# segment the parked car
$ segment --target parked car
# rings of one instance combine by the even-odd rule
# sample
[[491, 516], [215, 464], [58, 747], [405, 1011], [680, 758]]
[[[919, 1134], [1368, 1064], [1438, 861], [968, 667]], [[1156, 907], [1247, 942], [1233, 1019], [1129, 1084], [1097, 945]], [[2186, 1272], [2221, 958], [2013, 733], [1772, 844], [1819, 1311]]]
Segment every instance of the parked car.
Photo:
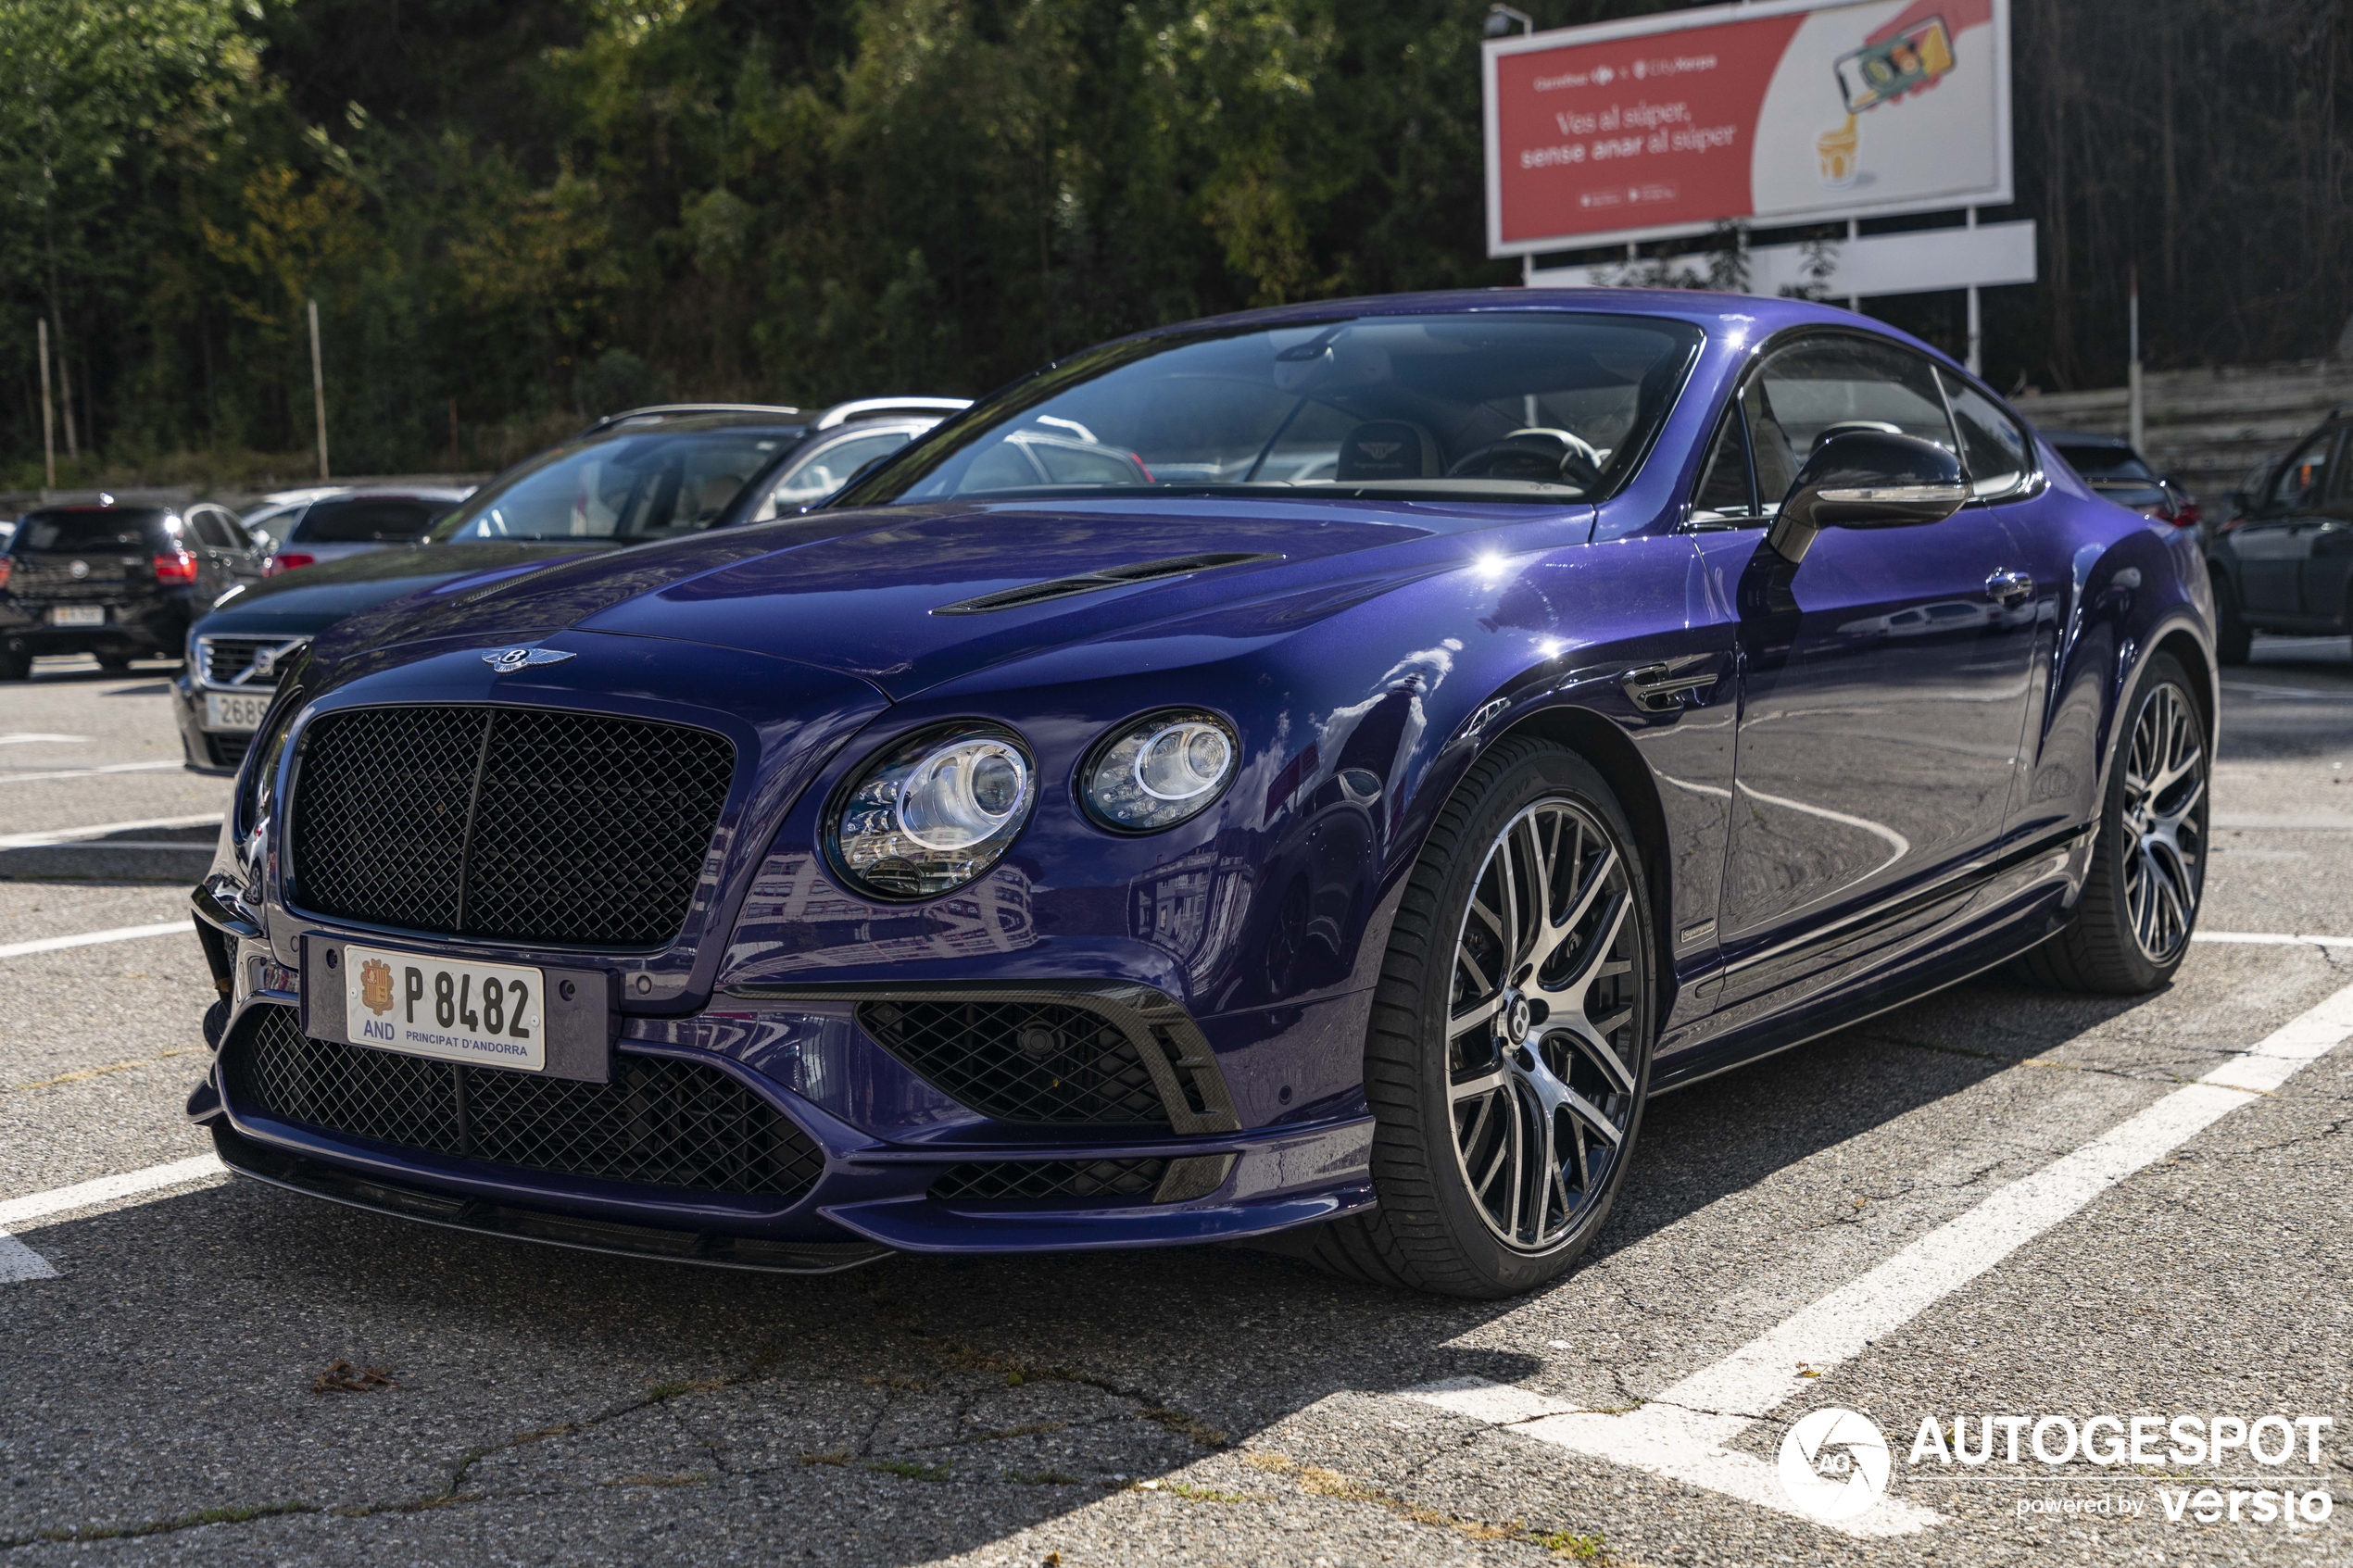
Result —
[[2198, 528], [2205, 519], [2202, 504], [2173, 478], [2160, 475], [2124, 436], [2078, 432], [2044, 430], [2040, 433], [2094, 490], [2120, 505], [2184, 529]]
[[2214, 534], [2207, 555], [2218, 612], [2218, 650], [2224, 664], [2244, 663], [2250, 656], [2254, 632], [2320, 636], [2353, 632], [2353, 479], [2346, 433], [2353, 427], [2353, 406], [2344, 406], [2284, 457], [2257, 465], [2232, 497], [2236, 514]]
[[199, 772], [233, 772], [290, 657], [322, 629], [361, 609], [454, 582], [797, 510], [824, 499], [859, 468], [889, 456], [963, 401], [904, 397], [838, 405], [812, 417], [780, 407], [688, 405], [635, 410], [597, 422], [576, 437], [492, 479], [415, 544], [279, 573], [224, 600], [191, 631], [177, 709], [187, 768]]
[[265, 552], [274, 550], [286, 531], [312, 501], [343, 494], [348, 486], [328, 485], [278, 492], [265, 495], [240, 514], [241, 522]]
[[109, 495], [94, 504], [48, 507], [25, 513], [0, 559], [0, 680], [24, 680], [35, 657], [88, 652], [108, 671], [121, 671], [138, 658], [179, 658], [190, 622], [215, 598], [261, 576], [262, 556], [227, 508], [204, 502], [180, 508], [116, 505]]
[[309, 503], [284, 532], [265, 564], [265, 574], [270, 576], [395, 546], [411, 545], [422, 539], [434, 522], [447, 516], [471, 492], [448, 488], [391, 489], [353, 489]]
[[1189, 1245], [1276, 1235], [1343, 1273], [1461, 1296], [1502, 1296], [1556, 1277], [1592, 1239], [1627, 1175], [1647, 1096], [1775, 1052], [2020, 956], [2053, 983], [2131, 995], [2171, 975], [2197, 915], [2216, 698], [2207, 581], [2195, 542], [2100, 498], [1976, 378], [1906, 335], [1800, 300], [1601, 289], [1323, 302], [1160, 329], [1064, 359], [933, 432], [820, 509], [385, 605], [332, 626], [282, 676], [195, 910], [224, 999], [207, 1020], [218, 1059], [189, 1107], [233, 1170], [346, 1203], [478, 1231], [706, 1263], [824, 1272], [885, 1254]]

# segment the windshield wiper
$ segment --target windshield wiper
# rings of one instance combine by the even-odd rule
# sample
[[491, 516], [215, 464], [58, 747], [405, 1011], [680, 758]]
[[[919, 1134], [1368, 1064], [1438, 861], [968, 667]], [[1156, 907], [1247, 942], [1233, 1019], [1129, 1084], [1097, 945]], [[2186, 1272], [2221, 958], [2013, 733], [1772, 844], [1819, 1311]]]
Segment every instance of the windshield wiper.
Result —
[[1187, 556], [1116, 567], [1040, 582], [975, 597], [935, 608], [931, 613], [938, 615], [984, 614], [1057, 598], [1101, 591], [1127, 584], [1250, 563], [1274, 561], [1286, 558], [1277, 553], [1222, 552]]

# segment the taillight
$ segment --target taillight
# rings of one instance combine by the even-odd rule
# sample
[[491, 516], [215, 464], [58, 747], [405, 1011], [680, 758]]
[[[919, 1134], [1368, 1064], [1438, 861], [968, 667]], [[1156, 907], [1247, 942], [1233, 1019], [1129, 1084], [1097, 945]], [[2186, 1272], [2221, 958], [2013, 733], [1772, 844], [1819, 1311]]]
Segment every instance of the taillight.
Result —
[[183, 549], [157, 555], [152, 560], [154, 575], [157, 583], [192, 583], [196, 581], [198, 567], [196, 559]]
[[2176, 527], [2187, 529], [2198, 526], [2202, 520], [2202, 506], [2195, 500], [2188, 500], [2182, 503], [2171, 520]]
[[13, 565], [6, 557], [0, 557], [0, 588], [5, 588], [8, 582]]
[[271, 555], [265, 562], [263, 571], [265, 577], [273, 576], [314, 564], [317, 558], [311, 554], [297, 552], [283, 552]]

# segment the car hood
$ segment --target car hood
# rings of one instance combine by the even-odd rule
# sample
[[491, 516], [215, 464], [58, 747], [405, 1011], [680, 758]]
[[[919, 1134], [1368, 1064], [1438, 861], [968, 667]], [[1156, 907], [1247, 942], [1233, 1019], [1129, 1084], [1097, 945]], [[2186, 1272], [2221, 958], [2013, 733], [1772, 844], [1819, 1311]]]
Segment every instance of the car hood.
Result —
[[[899, 699], [975, 670], [1178, 617], [1198, 617], [1243, 601], [1288, 600], [1287, 624], [1316, 615], [1300, 597], [1353, 603], [1390, 585], [1457, 564], [1466, 546], [1452, 536], [1515, 522], [1553, 521], [1564, 541], [1587, 536], [1591, 508], [1444, 507], [1417, 503], [1254, 502], [1156, 498], [1077, 508], [1013, 503], [941, 505], [818, 513], [562, 565], [435, 601], [389, 624], [375, 617], [362, 629], [372, 645], [459, 638], [517, 643], [567, 630], [692, 642], [783, 659], [863, 678]], [[1089, 573], [1214, 553], [1264, 558], [1148, 581], [1120, 583], [985, 612], [940, 612], [977, 597]]]
[[376, 548], [272, 576], [224, 596], [202, 623], [205, 633], [313, 633], [362, 609], [459, 578], [515, 569], [580, 556], [585, 548], [598, 548], [594, 541], [557, 543], [445, 544]]

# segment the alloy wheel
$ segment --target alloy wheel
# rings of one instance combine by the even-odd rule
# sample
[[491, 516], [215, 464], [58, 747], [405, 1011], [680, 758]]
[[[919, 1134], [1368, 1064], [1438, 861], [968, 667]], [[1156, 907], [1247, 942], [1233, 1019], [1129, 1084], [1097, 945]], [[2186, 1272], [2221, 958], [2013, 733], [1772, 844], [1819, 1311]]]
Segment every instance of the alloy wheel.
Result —
[[1637, 1111], [1639, 1056], [1648, 1024], [1626, 859], [1596, 818], [1573, 801], [1551, 797], [1521, 809], [1492, 840], [1475, 883], [1455, 946], [1447, 1034], [1451, 1110], [1458, 1164], [1483, 1220], [1498, 1238], [1517, 1250], [1544, 1251], [1567, 1239], [1609, 1186]]
[[2205, 819], [2200, 809], [2206, 791], [2206, 759], [2199, 724], [2181, 689], [2169, 682], [2153, 686], [2137, 714], [2125, 766], [2122, 822], [2131, 842], [2123, 870], [2127, 913], [2137, 944], [2145, 958], [2158, 964], [2169, 962], [2187, 941], [2197, 907], [2205, 851]]

